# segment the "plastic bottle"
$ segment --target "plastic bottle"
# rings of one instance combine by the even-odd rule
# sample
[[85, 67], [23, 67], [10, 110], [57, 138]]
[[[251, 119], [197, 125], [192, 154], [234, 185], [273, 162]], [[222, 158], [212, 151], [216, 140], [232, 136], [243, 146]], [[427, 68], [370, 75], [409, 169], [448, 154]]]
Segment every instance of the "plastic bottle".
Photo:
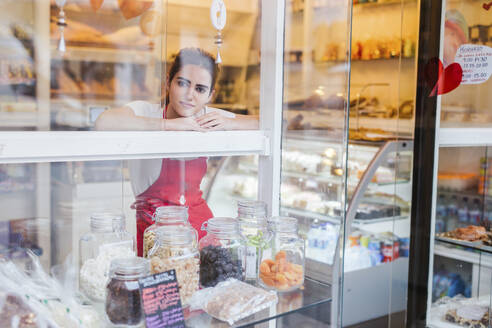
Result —
[[456, 195], [453, 195], [447, 204], [446, 209], [446, 213], [448, 216], [452, 215], [456, 215], [457, 217], [458, 200]]
[[469, 220], [470, 224], [475, 225], [480, 225], [482, 216], [481, 215], [481, 209], [480, 200], [475, 198], [473, 201], [473, 203], [470, 208], [469, 213]]
[[307, 234], [307, 238], [306, 257], [308, 257], [314, 259], [317, 245], [317, 237], [316, 226], [315, 224], [311, 224], [310, 228]]
[[329, 250], [329, 241], [330, 237], [329, 236], [329, 232], [327, 227], [327, 223], [323, 223], [321, 226], [320, 233], [319, 237], [320, 235], [318, 246], [319, 244], [320, 255], [319, 260], [323, 262], [326, 262], [327, 258], [327, 254]]
[[436, 215], [435, 232], [437, 233], [446, 231], [446, 224], [445, 220], [446, 214], [446, 203], [445, 205], [446, 200], [445, 197], [442, 193], [439, 197], [437, 201], [436, 208]]
[[458, 216], [459, 226], [462, 227], [469, 225], [469, 215], [468, 217], [469, 212], [468, 197], [463, 197], [458, 208]]
[[446, 222], [446, 231], [451, 231], [459, 227], [458, 221], [457, 206], [458, 202], [457, 198], [454, 194], [449, 201], [446, 206], [447, 210], [446, 211], [447, 215]]

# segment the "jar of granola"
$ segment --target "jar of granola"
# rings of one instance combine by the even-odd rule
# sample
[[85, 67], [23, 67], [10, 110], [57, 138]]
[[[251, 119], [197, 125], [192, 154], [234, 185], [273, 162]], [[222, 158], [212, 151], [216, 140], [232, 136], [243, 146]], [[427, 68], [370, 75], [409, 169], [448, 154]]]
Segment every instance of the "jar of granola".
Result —
[[165, 226], [155, 229], [156, 239], [154, 246], [149, 250], [148, 255], [150, 262], [152, 274], [163, 272], [173, 269], [176, 269], [176, 275], [179, 288], [182, 306], [185, 307], [189, 305], [189, 300], [194, 293], [199, 289], [199, 283], [200, 255], [196, 246], [196, 239], [195, 230], [187, 226]]
[[143, 243], [143, 257], [147, 257], [148, 252], [154, 245], [156, 235], [155, 230], [163, 226], [188, 226], [193, 229], [195, 236], [195, 245], [198, 241], [198, 233], [196, 232], [188, 221], [188, 208], [185, 206], [161, 206], [156, 209], [153, 219], [154, 219], [155, 223], [147, 228], [144, 232]]

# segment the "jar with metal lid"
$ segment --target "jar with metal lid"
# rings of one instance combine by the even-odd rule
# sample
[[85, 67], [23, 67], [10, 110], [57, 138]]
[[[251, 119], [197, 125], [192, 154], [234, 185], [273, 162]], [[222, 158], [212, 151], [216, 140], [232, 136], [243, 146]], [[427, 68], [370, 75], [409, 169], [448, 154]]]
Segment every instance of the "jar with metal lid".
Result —
[[241, 235], [245, 238], [246, 242], [245, 269], [245, 278], [246, 282], [255, 283], [258, 278], [260, 261], [265, 251], [267, 256], [270, 252], [269, 242], [271, 238], [271, 235], [268, 229], [266, 216], [267, 206], [265, 202], [259, 201], [238, 201], [238, 217]]
[[109, 281], [106, 287], [106, 300], [105, 307], [107, 318], [112, 325], [128, 327], [129, 326], [140, 326], [143, 322], [143, 314], [138, 279], [149, 275], [149, 261], [143, 258], [132, 256], [134, 257], [119, 258], [111, 261], [109, 277]]
[[264, 253], [260, 264], [259, 273], [259, 283], [264, 287], [280, 291], [291, 291], [300, 287], [304, 282], [305, 248], [305, 242], [298, 234], [298, 226], [297, 219], [289, 217], [276, 217], [268, 221], [273, 234], [271, 241], [271, 254], [268, 255]]
[[199, 283], [200, 257], [195, 240], [195, 230], [187, 226], [162, 226], [155, 230], [156, 236], [156, 240], [153, 248], [149, 250], [148, 257], [150, 259], [151, 271], [152, 274], [164, 272], [175, 268], [182, 306], [184, 307], [188, 306], [190, 298], [199, 289]]
[[235, 278], [239, 280], [244, 280], [244, 269], [245, 241], [239, 231], [239, 227], [238, 220], [233, 218], [213, 218], [202, 224], [202, 229], [208, 233], [199, 241], [200, 259], [200, 287], [210, 287], [215, 286], [218, 282], [223, 281], [229, 278]]
[[144, 231], [143, 240], [143, 257], [147, 257], [148, 252], [154, 245], [155, 240], [156, 236], [155, 230], [163, 226], [188, 226], [193, 229], [195, 236], [195, 246], [198, 242], [198, 234], [188, 221], [188, 208], [185, 206], [162, 206], [157, 208], [152, 219], [156, 222], [150, 226]]
[[90, 219], [90, 231], [82, 236], [79, 241], [79, 286], [82, 292], [93, 301], [100, 302], [104, 302], [105, 294], [105, 287], [107, 282], [111, 260], [116, 258], [134, 256], [135, 254], [135, 243], [134, 238], [125, 228], [125, 218], [123, 214], [105, 212], [93, 214]]

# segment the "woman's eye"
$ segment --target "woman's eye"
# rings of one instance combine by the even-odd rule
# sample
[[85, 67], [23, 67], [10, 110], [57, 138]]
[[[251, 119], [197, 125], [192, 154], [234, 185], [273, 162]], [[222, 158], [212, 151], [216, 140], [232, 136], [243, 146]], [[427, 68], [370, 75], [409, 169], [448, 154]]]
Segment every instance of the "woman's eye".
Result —
[[202, 94], [206, 92], [206, 88], [202, 87], [197, 87], [196, 90], [197, 92], [202, 93]]
[[178, 86], [183, 87], [187, 85], [188, 84], [184, 81], [177, 80], [179, 81], [177, 81], [178, 85]]

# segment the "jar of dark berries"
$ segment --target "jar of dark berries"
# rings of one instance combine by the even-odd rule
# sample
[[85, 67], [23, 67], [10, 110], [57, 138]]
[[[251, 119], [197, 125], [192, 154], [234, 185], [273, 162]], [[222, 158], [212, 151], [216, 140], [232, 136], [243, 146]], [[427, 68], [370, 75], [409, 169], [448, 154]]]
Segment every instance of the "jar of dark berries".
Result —
[[110, 323], [115, 326], [138, 326], [142, 324], [143, 320], [143, 312], [140, 299], [140, 293], [138, 279], [146, 276], [150, 274], [149, 260], [138, 257], [127, 257], [125, 258], [118, 258], [111, 261], [109, 281], [106, 288], [106, 301], [105, 308], [107, 317]]
[[239, 226], [237, 219], [231, 218], [213, 218], [202, 224], [202, 229], [208, 233], [199, 241], [200, 259], [200, 287], [213, 287], [218, 283], [229, 278], [234, 278], [240, 280], [244, 280], [245, 248], [245, 239], [240, 235]]

